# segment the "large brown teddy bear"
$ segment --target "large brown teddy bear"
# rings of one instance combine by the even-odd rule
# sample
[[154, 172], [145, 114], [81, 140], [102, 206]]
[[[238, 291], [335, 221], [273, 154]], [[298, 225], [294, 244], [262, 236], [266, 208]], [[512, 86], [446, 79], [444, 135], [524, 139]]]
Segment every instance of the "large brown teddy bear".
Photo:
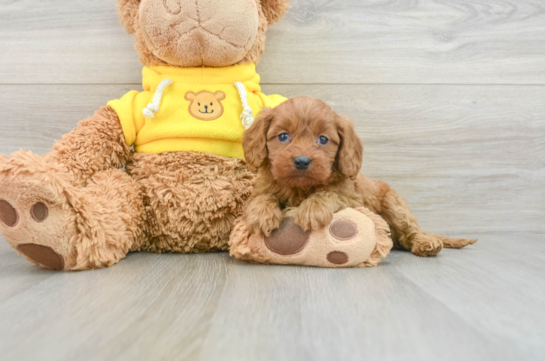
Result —
[[143, 92], [131, 92], [103, 107], [54, 145], [52, 152], [42, 157], [20, 151], [9, 157], [0, 156], [0, 231], [11, 246], [32, 262], [47, 268], [66, 271], [102, 268], [116, 263], [131, 251], [191, 253], [226, 250], [233, 222], [241, 213], [243, 203], [250, 195], [254, 178], [243, 159], [242, 136], [262, 107], [274, 107], [286, 99], [279, 96], [265, 96], [261, 91], [255, 67], [263, 50], [267, 27], [280, 19], [288, 9], [288, 0], [118, 0], [118, 8], [122, 26], [135, 36], [137, 50], [143, 65]]

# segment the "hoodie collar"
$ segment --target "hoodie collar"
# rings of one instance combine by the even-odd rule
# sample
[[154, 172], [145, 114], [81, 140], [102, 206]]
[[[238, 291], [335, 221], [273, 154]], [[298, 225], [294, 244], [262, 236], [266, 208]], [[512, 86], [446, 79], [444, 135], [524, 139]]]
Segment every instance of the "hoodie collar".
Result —
[[242, 82], [250, 88], [259, 87], [260, 77], [256, 72], [256, 65], [253, 63], [245, 64], [219, 68], [207, 68], [203, 67], [195, 68], [186, 68], [167, 66], [152, 66], [143, 68], [143, 85], [144, 89], [154, 91], [161, 82], [165, 79], [170, 79], [175, 83], [198, 84], [232, 84], [236, 82]]

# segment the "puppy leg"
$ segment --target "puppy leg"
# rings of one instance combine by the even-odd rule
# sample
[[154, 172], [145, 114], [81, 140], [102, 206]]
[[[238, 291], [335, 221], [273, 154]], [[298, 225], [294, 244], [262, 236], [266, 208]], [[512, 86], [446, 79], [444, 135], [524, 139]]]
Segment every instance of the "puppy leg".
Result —
[[382, 194], [379, 214], [389, 223], [394, 241], [406, 249], [419, 256], [435, 256], [443, 249], [443, 243], [439, 237], [435, 237], [431, 234], [426, 234], [419, 226], [415, 216], [412, 214], [406, 201], [388, 186], [384, 183], [380, 182], [381, 188], [387, 190]]
[[314, 231], [322, 229], [331, 223], [333, 218], [333, 214], [348, 207], [353, 207], [355, 208], [361, 206], [361, 200], [357, 196], [351, 197], [332, 192], [324, 191], [312, 194], [300, 204], [295, 213], [295, 223], [302, 227], [306, 231]]
[[279, 227], [283, 217], [278, 199], [271, 194], [259, 194], [249, 200], [243, 214], [243, 219], [251, 233], [269, 236], [271, 232]]
[[388, 187], [388, 189], [382, 198], [381, 207], [382, 208], [380, 213], [390, 225], [393, 237], [400, 245], [409, 250], [415, 255], [425, 257], [437, 255], [443, 247], [452, 248], [462, 248], [470, 244], [474, 244], [477, 240], [465, 239], [455, 239], [424, 231], [420, 228], [414, 215], [412, 214], [406, 201], [394, 191]]

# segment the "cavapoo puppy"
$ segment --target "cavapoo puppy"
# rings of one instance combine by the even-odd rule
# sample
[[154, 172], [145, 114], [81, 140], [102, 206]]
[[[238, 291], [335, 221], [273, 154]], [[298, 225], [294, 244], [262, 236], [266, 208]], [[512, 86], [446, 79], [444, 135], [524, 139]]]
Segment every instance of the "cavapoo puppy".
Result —
[[297, 97], [290, 100], [273, 109], [264, 109], [244, 136], [243, 145], [247, 162], [253, 170], [258, 172], [258, 177], [252, 194], [246, 205], [243, 217], [250, 231], [267, 236], [279, 226], [286, 211], [295, 218], [295, 222], [306, 231], [318, 230], [330, 224], [334, 213], [348, 207], [354, 208], [364, 206], [383, 217], [390, 226], [394, 243], [398, 247], [402, 247], [419, 256], [434, 256], [444, 248], [461, 248], [477, 241], [469, 239], [454, 239], [424, 231], [419, 226], [406, 201], [384, 182], [372, 180], [360, 173], [363, 153], [363, 146], [350, 120], [336, 113], [322, 101], [307, 97]]

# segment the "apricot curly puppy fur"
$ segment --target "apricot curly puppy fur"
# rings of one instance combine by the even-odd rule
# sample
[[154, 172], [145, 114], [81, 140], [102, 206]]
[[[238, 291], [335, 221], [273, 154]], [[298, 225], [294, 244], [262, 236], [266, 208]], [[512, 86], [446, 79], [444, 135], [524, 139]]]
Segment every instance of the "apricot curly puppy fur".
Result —
[[292, 213], [296, 223], [305, 230], [318, 230], [331, 223], [334, 213], [349, 207], [357, 208], [363, 205], [384, 218], [390, 226], [395, 246], [410, 250], [413, 254], [424, 257], [437, 255], [443, 248], [462, 248], [477, 241], [470, 239], [454, 239], [424, 231], [420, 228], [416, 219], [409, 209], [407, 202], [384, 182], [369, 179], [360, 173], [363, 153], [362, 142], [355, 132], [352, 122], [342, 115], [337, 114], [323, 102], [309, 97], [292, 98], [274, 109], [264, 109], [254, 124], [245, 134], [243, 142], [247, 163], [259, 173], [253, 193], [245, 207], [244, 220], [252, 233], [260, 233], [267, 236], [280, 225], [283, 212]]

